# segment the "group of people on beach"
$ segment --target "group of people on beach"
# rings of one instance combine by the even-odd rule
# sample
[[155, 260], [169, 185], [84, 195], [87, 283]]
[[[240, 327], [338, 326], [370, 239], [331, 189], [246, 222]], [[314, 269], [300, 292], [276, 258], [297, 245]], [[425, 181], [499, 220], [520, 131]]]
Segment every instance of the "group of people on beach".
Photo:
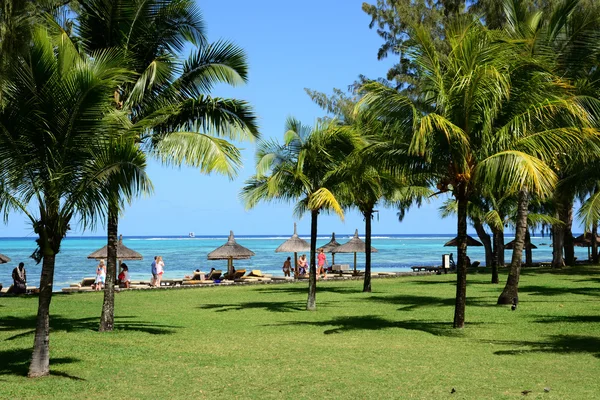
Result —
[[[98, 265], [96, 269], [96, 278], [94, 284], [92, 285], [94, 290], [98, 291], [102, 290], [105, 285], [106, 281], [107, 268], [104, 260], [100, 260]], [[117, 283], [120, 287], [129, 288], [131, 280], [129, 276], [128, 267], [125, 263], [120, 263], [120, 271], [117, 278]]]
[[164, 267], [165, 265], [162, 256], [154, 256], [154, 260], [151, 265], [152, 277], [151, 282], [151, 286], [156, 287], [160, 287], [162, 279], [164, 272]]
[[[328, 264], [326, 256], [324, 252], [323, 248], [320, 248], [317, 257], [317, 277], [322, 276], [325, 278], [327, 277], [327, 268]], [[308, 263], [307, 259], [306, 254], [302, 254], [298, 259], [297, 264], [297, 274], [294, 270], [295, 275], [303, 277], [307, 275], [308, 271]], [[292, 270], [291, 261], [291, 257], [289, 257], [284, 261], [282, 269], [285, 277], [290, 277]]]

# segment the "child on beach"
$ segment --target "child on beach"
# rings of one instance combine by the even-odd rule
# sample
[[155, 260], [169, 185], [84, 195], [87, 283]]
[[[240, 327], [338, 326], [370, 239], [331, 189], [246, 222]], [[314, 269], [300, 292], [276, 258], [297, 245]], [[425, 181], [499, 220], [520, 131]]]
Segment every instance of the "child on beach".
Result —
[[96, 291], [102, 290], [103, 286], [105, 282], [106, 274], [106, 267], [104, 261], [105, 260], [100, 260], [99, 264], [97, 267], [96, 273], [95, 288]]
[[322, 275], [326, 278], [327, 277], [325, 268], [326, 262], [327, 264], [326, 256], [322, 247], [321, 249], [320, 247], [318, 257], [318, 262], [317, 277]]
[[286, 261], [284, 261], [282, 269], [285, 277], [289, 277], [291, 273], [291, 257], [288, 257]]

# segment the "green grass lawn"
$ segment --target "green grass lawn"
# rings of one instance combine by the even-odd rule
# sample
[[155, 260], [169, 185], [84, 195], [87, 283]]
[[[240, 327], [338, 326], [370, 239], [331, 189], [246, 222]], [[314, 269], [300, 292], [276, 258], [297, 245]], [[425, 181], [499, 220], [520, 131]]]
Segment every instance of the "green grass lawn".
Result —
[[499, 399], [523, 398], [522, 390], [531, 390], [527, 399], [591, 399], [600, 397], [600, 267], [583, 267], [554, 271], [543, 269], [526, 270], [521, 278], [519, 310], [512, 312], [509, 307], [494, 305], [503, 285], [490, 285], [490, 275], [481, 273], [468, 276], [466, 327], [462, 330], [451, 329], [454, 307], [455, 275], [405, 277], [373, 280], [373, 293], [362, 294], [362, 281], [318, 282], [317, 312], [305, 312], [307, 283], [124, 292], [116, 295], [116, 331], [111, 333], [96, 333], [102, 302], [101, 292], [54, 296], [51, 308], [51, 376], [35, 380], [26, 378], [33, 339], [37, 301], [36, 297], [0, 298], [0, 398], [228, 398], [289, 398], [293, 399], [342, 398]]

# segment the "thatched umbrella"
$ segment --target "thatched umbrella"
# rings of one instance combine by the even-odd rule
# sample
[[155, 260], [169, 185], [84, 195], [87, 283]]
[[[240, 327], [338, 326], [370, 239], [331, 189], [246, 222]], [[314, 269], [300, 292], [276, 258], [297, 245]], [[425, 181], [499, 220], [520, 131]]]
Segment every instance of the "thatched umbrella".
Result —
[[294, 232], [290, 239], [281, 244], [274, 252], [294, 252], [294, 274], [297, 279], [298, 271], [297, 252], [306, 251], [310, 251], [310, 244], [305, 240], [300, 238], [297, 234], [297, 227], [295, 222], [294, 225]]
[[[573, 243], [575, 246], [582, 247], [587, 247], [588, 251], [588, 259], [592, 258], [591, 257], [590, 247], [592, 246], [592, 236], [591, 232], [585, 232], [585, 233], [573, 239]], [[596, 241], [599, 245], [600, 243], [600, 236], [596, 236]]]
[[10, 258], [2, 254], [0, 254], [0, 264], [2, 264], [10, 262], [11, 260]]
[[[509, 242], [503, 247], [506, 249], [511, 250], [514, 248], [514, 244], [515, 240], [513, 240]], [[536, 246], [530, 242], [527, 242], [525, 248], [533, 249], [537, 249], [537, 246]]]
[[[335, 250], [336, 253], [354, 253], [354, 273], [356, 273], [357, 257], [357, 252], [366, 253], [366, 246], [364, 242], [359, 238], [358, 234], [358, 230], [356, 228], [354, 237], [349, 240], [348, 242], [337, 247]], [[377, 252], [379, 251], [371, 246], [370, 252]]]
[[233, 232], [231, 231], [227, 242], [223, 245], [209, 253], [207, 258], [210, 260], [221, 260], [225, 259], [228, 260], [228, 276], [233, 276], [233, 259], [248, 259], [256, 254], [245, 247], [240, 245], [235, 241]]
[[[129, 260], [143, 260], [143, 256], [139, 253], [127, 247], [123, 244], [123, 236], [119, 235], [119, 240], [117, 244], [117, 269], [121, 263], [118, 261]], [[103, 259], [107, 259], [107, 249], [108, 245], [105, 246], [87, 256], [88, 259], [94, 259], [98, 260]]]
[[[468, 235], [467, 236], [467, 246], [483, 246], [483, 244], [475, 239]], [[458, 237], [456, 237], [451, 240], [445, 243], [444, 246], [455, 247], [458, 245]]]
[[332, 239], [328, 243], [321, 247], [324, 251], [326, 253], [332, 253], [332, 265], [335, 264], [335, 253], [337, 252], [337, 248], [341, 245], [337, 242], [335, 238], [335, 234], [333, 231], [332, 235]]

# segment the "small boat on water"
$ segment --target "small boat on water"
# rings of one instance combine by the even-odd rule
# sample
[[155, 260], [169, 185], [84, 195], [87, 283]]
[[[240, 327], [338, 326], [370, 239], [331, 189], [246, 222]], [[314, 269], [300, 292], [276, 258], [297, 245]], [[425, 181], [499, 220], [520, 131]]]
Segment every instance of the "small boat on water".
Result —
[[189, 232], [188, 236], [191, 238], [194, 238], [195, 236], [194, 232]]

